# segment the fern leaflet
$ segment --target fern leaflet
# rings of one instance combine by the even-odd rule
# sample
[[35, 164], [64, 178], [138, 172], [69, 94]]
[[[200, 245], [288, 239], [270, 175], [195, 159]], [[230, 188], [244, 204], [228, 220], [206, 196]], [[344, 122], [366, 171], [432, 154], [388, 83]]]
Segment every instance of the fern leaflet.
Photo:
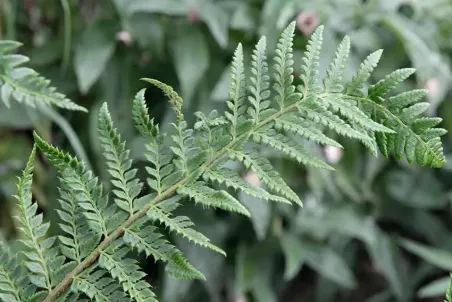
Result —
[[50, 81], [42, 77], [35, 71], [29, 68], [20, 66], [29, 61], [28, 57], [16, 54], [10, 54], [10, 52], [15, 50], [23, 44], [14, 41], [2, 40], [0, 43], [0, 92], [1, 98], [5, 105], [9, 106], [11, 98], [21, 103], [24, 103], [29, 106], [36, 107], [40, 104], [53, 105], [64, 109], [88, 112], [85, 108], [78, 105], [69, 100], [66, 96], [60, 93], [56, 92], [56, 88], [50, 86]]

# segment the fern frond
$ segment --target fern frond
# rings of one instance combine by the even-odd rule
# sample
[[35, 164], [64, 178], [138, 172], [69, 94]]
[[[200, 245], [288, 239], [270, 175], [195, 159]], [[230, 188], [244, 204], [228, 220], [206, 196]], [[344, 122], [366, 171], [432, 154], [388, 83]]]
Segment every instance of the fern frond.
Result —
[[7, 245], [0, 238], [0, 301], [22, 302], [27, 296], [31, 296], [35, 291], [35, 287], [29, 282], [27, 277], [23, 276], [17, 259], [17, 255], [13, 256]]
[[185, 187], [185, 186], [178, 189], [177, 193], [183, 196], [189, 197], [189, 198], [194, 200], [196, 204], [200, 204], [208, 208], [211, 207], [222, 209], [226, 211], [235, 212], [249, 217], [251, 215], [247, 209], [235, 198], [225, 191], [223, 190], [216, 190], [209, 187], [203, 182], [197, 182], [192, 185]]
[[171, 136], [176, 145], [170, 147], [177, 158], [172, 160], [178, 170], [176, 174], [171, 176], [171, 182], [170, 186], [177, 182], [177, 180], [185, 175], [186, 176], [191, 172], [195, 170], [200, 166], [207, 155], [207, 152], [201, 150], [195, 142], [195, 138], [193, 136], [193, 129], [188, 129], [182, 113], [182, 108], [183, 100], [170, 86], [153, 79], [144, 79], [162, 90], [169, 99], [169, 101], [177, 115], [178, 120], [177, 124], [173, 123], [172, 124], [175, 134]]
[[62, 295], [60, 299], [61, 301], [70, 302], [89, 302], [89, 300], [87, 299], [82, 299], [80, 296], [80, 294], [81, 293], [68, 291]]
[[75, 158], [61, 151], [57, 148], [47, 143], [37, 133], [33, 133], [37, 147], [46, 155], [49, 160], [58, 170], [64, 180], [65, 184], [75, 192], [75, 196], [78, 204], [84, 211], [83, 213], [88, 221], [90, 227], [93, 232], [106, 236], [122, 222], [125, 218], [125, 212], [120, 211], [113, 205], [109, 205], [108, 200], [108, 196], [103, 193], [103, 187], [91, 171], [87, 170], [83, 162], [80, 162]]
[[319, 67], [320, 51], [322, 46], [323, 40], [323, 32], [324, 28], [322, 24], [315, 30], [310, 39], [307, 46], [307, 49], [303, 58], [302, 73], [300, 77], [303, 82], [302, 87], [298, 89], [303, 93], [303, 97], [319, 92], [319, 87], [316, 86], [317, 79], [319, 71], [318, 72]]
[[176, 144], [176, 146], [171, 146], [170, 148], [177, 158], [173, 160], [176, 168], [182, 176], [186, 176], [194, 167], [189, 167], [189, 157], [194, 154], [197, 150], [200, 151], [195, 144], [195, 140], [193, 136], [193, 129], [187, 129], [187, 124], [184, 120], [178, 124], [172, 124], [174, 131], [177, 133], [171, 137]]
[[36, 154], [36, 146], [34, 146], [26, 167], [18, 184], [18, 193], [17, 198], [20, 211], [18, 219], [20, 223], [20, 229], [25, 237], [21, 241], [27, 247], [24, 254], [27, 259], [25, 265], [30, 275], [29, 276], [30, 281], [38, 287], [51, 292], [53, 288], [51, 272], [61, 266], [65, 260], [63, 256], [58, 255], [58, 248], [54, 246], [55, 237], [44, 238], [50, 226], [49, 222], [43, 223], [43, 214], [37, 214], [37, 204], [32, 202], [32, 182], [35, 156]]
[[153, 119], [150, 118], [144, 97], [144, 90], [141, 90], [136, 96], [134, 100], [132, 113], [134, 124], [137, 129], [148, 141], [145, 146], [147, 151], [145, 156], [152, 165], [145, 168], [150, 176], [147, 180], [148, 185], [159, 194], [179, 180], [180, 180], [184, 173], [182, 171], [174, 172], [173, 156], [170, 149], [165, 146], [163, 141], [164, 137], [160, 133], [158, 125], [154, 124]]
[[440, 137], [448, 131], [441, 128], [433, 128], [441, 121], [438, 119], [427, 119], [419, 116], [429, 108], [429, 103], [418, 103], [427, 92], [424, 90], [414, 90], [410, 92], [402, 93], [383, 102], [387, 93], [414, 73], [414, 69], [408, 68], [395, 71], [386, 76], [385, 78], [369, 88], [369, 98], [346, 96], [351, 100], [359, 102], [368, 107], [367, 111], [373, 111], [372, 119], [390, 129], [393, 130], [393, 133], [378, 133], [376, 136], [376, 141], [380, 150], [385, 156], [389, 156], [390, 150], [394, 150], [394, 157], [400, 160], [404, 155], [409, 163], [416, 162], [421, 165], [425, 165], [433, 167], [442, 167], [445, 162], [445, 158]]
[[398, 109], [402, 109], [410, 105], [412, 105], [418, 103], [418, 102], [426, 97], [428, 93], [428, 90], [422, 89], [416, 89], [410, 91], [401, 93], [395, 96], [389, 98], [387, 102], [388, 104], [388, 109], [393, 112], [397, 112]]
[[231, 136], [226, 133], [230, 131], [229, 126], [229, 122], [226, 118], [222, 116], [218, 116], [218, 112], [216, 110], [212, 110], [208, 116], [201, 112], [195, 112], [194, 114], [197, 119], [194, 125], [194, 130], [198, 135], [198, 143], [200, 147], [205, 153], [208, 159], [211, 159], [215, 152], [222, 148], [230, 142]]
[[279, 131], [285, 130], [293, 133], [303, 138], [320, 144], [334, 146], [338, 148], [343, 148], [341, 144], [330, 138], [321, 132], [319, 129], [315, 128], [315, 124], [308, 120], [299, 117], [294, 114], [290, 114], [292, 115], [287, 115], [275, 121], [275, 129]]
[[367, 130], [379, 132], [393, 133], [394, 131], [378, 123], [373, 120], [368, 116], [362, 110], [357, 107], [358, 103], [353, 99], [348, 99], [341, 95], [337, 95], [333, 94], [331, 95], [327, 94], [322, 100], [327, 104], [329, 110], [335, 113], [339, 113], [343, 116], [347, 118], [350, 122], [355, 123], [363, 128]]
[[383, 52], [383, 50], [377, 50], [369, 55], [361, 64], [357, 72], [352, 79], [347, 85], [346, 93], [350, 95], [359, 96], [364, 96], [362, 90], [366, 82], [370, 76], [375, 67], [377, 66]]
[[230, 100], [226, 102], [227, 106], [231, 112], [225, 112], [225, 116], [227, 120], [229, 120], [230, 124], [228, 128], [228, 131], [233, 138], [236, 138], [240, 124], [243, 122], [243, 115], [246, 109], [245, 102], [245, 86], [246, 84], [245, 79], [243, 57], [243, 49], [242, 44], [239, 44], [235, 50], [233, 59], [232, 64], [231, 85], [229, 95]]
[[126, 229], [123, 239], [126, 244], [140, 252], [144, 252], [149, 257], [151, 254], [155, 260], [167, 262], [166, 271], [171, 275], [177, 278], [190, 279], [205, 279], [204, 275], [191, 265], [188, 261], [177, 248], [164, 239], [162, 234], [158, 232], [157, 228], [146, 223], [148, 220], [145, 216], [131, 227]]
[[59, 201], [61, 208], [56, 210], [62, 222], [59, 225], [62, 231], [66, 233], [65, 237], [62, 235], [58, 237], [60, 242], [60, 249], [64, 256], [79, 263], [96, 247], [100, 237], [89, 228], [86, 218], [83, 213], [83, 209], [78, 205], [78, 201], [76, 195], [68, 183], [65, 182], [64, 178], [60, 179], [63, 187], [59, 191], [60, 198]]
[[81, 275], [75, 277], [73, 285], [71, 289], [74, 293], [75, 292], [83, 293], [91, 299], [97, 302], [126, 302], [130, 301], [130, 297], [126, 295], [119, 284], [115, 280], [111, 278], [105, 270], [92, 268], [91, 271], [88, 271]]
[[415, 68], [406, 68], [404, 69], [400, 69], [395, 71], [391, 73], [381, 80], [376, 83], [377, 84], [369, 86], [369, 98], [373, 99], [376, 101], [384, 100], [384, 96], [391, 90], [404, 81], [415, 72]]
[[159, 127], [155, 124], [153, 119], [151, 119], [149, 115], [148, 110], [144, 96], [146, 89], [141, 89], [136, 95], [133, 102], [132, 113], [132, 119], [136, 128], [143, 137], [148, 138], [155, 138], [159, 133]]
[[99, 258], [99, 266], [107, 270], [122, 286], [124, 291], [133, 299], [138, 302], [157, 301], [155, 298], [155, 294], [152, 292], [150, 284], [143, 279], [146, 274], [141, 271], [135, 260], [127, 257], [130, 251], [130, 249], [119, 241], [112, 244], [109, 248], [102, 252]]
[[[319, 27], [312, 36], [303, 60], [301, 79], [303, 83], [294, 91], [291, 74], [293, 66], [291, 51], [294, 27], [293, 23], [284, 31], [277, 47], [273, 87], [276, 91], [275, 102], [270, 98], [270, 81], [265, 52], [265, 37], [260, 40], [253, 54], [249, 103], [245, 104], [243, 52], [240, 46], [236, 51], [228, 112], [219, 117], [215, 110], [207, 116], [198, 111], [193, 129], [188, 126], [182, 113], [182, 98], [169, 86], [156, 80], [144, 79], [162, 90], [168, 97], [177, 117], [169, 140], [150, 117], [142, 89], [135, 97], [132, 112], [133, 121], [140, 134], [147, 139], [148, 183], [152, 192], [138, 198], [139, 185], [126, 148], [112, 122], [106, 107], [101, 108], [99, 128], [109, 167], [114, 182], [116, 198], [122, 201], [119, 207], [109, 200], [97, 178], [81, 162], [47, 143], [35, 134], [36, 145], [57, 169], [61, 178], [60, 205], [61, 228], [65, 233], [60, 239], [60, 249], [67, 258], [59, 254], [54, 238], [43, 239], [49, 225], [42, 222], [42, 215], [36, 215], [37, 205], [31, 201], [31, 159], [19, 184], [19, 200], [26, 245], [26, 267], [31, 274], [25, 278], [35, 284], [27, 287], [28, 296], [21, 292], [14, 275], [6, 275], [3, 262], [0, 266], [0, 294], [12, 295], [14, 299], [31, 296], [37, 301], [74, 300], [87, 296], [96, 301], [155, 301], [155, 297], [136, 263], [128, 258], [129, 251], [135, 249], [167, 263], [166, 271], [174, 276], [192, 279], [203, 279], [202, 274], [187, 261], [180, 251], [163, 238], [154, 224], [158, 224], [194, 243], [225, 255], [224, 251], [210, 242], [208, 238], [193, 228], [194, 224], [188, 217], [174, 215], [184, 196], [206, 206], [212, 206], [249, 215], [248, 211], [235, 198], [216, 186], [225, 186], [265, 200], [301, 204], [299, 197], [285, 182], [268, 161], [252, 145], [268, 145], [299, 162], [317, 167], [332, 168], [305, 151], [289, 135], [293, 134], [321, 144], [341, 145], [321, 132], [326, 129], [361, 142], [375, 154], [378, 146], [387, 157], [392, 149], [396, 158], [406, 157], [408, 161], [436, 167], [444, 166], [445, 160], [440, 138], [446, 131], [435, 127], [441, 122], [441, 118], [421, 117], [428, 105], [420, 102], [426, 91], [418, 90], [388, 98], [387, 93], [408, 76], [413, 70], [407, 69], [392, 73], [366, 91], [364, 85], [381, 56], [381, 51], [373, 53], [364, 61], [344, 92], [342, 78], [346, 58], [349, 51], [349, 41], [346, 37], [339, 47], [325, 78], [318, 78], [319, 60], [323, 27]], [[230, 159], [243, 163], [245, 167], [255, 173], [272, 194], [245, 181], [237, 173], [225, 167]], [[82, 240], [84, 236], [95, 238], [86, 244]], [[13, 263], [12, 257], [4, 263]], [[321, 81], [325, 90], [317, 85]]]
[[255, 142], [259, 143], [263, 143], [268, 145], [300, 163], [314, 167], [319, 168], [330, 170], [335, 170], [331, 166], [325, 163], [325, 162], [311, 154], [300, 145], [293, 140], [286, 136], [273, 130], [269, 130], [264, 133], [257, 132], [253, 134], [253, 138]]
[[331, 63], [326, 76], [323, 81], [324, 83], [325, 92], [330, 93], [339, 93], [343, 91], [342, 78], [344, 71], [346, 62], [348, 58], [350, 50], [350, 39], [346, 35], [341, 43], [338, 47], [335, 58]]
[[251, 71], [252, 75], [250, 79], [251, 83], [249, 89], [252, 94], [247, 97], [252, 107], [248, 107], [247, 113], [248, 113], [255, 124], [256, 124], [262, 119], [261, 115], [270, 105], [270, 101], [266, 99], [270, 96], [270, 91], [269, 89], [270, 85], [268, 71], [268, 65], [266, 55], [266, 39], [264, 35], [257, 44], [253, 52], [252, 59], [253, 57]]
[[147, 160], [154, 166], [150, 167], [146, 167], [146, 170], [151, 177], [147, 179], [147, 184], [159, 194], [164, 190], [168, 188], [182, 177], [181, 173], [174, 171], [174, 165], [172, 162], [173, 157], [169, 149], [164, 146], [162, 141], [157, 139], [149, 141], [146, 145], [147, 150], [146, 155]]
[[103, 154], [106, 160], [108, 167], [108, 171], [113, 178], [111, 181], [116, 189], [112, 191], [116, 197], [114, 200], [118, 207], [132, 215], [134, 211], [134, 201], [141, 191], [141, 185], [138, 178], [136, 178], [137, 169], [132, 169], [132, 161], [130, 158], [130, 150], [126, 149], [125, 142], [120, 140], [121, 138], [117, 130], [113, 127], [113, 123], [106, 103], [104, 103], [99, 111], [98, 124], [99, 137], [103, 150]]
[[301, 99], [301, 94], [295, 92], [296, 88], [292, 83], [294, 79], [293, 74], [294, 69], [293, 68], [294, 63], [293, 58], [293, 40], [296, 22], [294, 21], [284, 30], [278, 43], [275, 51], [277, 55], [273, 58], [275, 62], [274, 66], [275, 74], [274, 76], [275, 80], [273, 87], [277, 93], [275, 97], [275, 101], [278, 105], [281, 111], [287, 106]]
[[150, 83], [160, 89], [169, 99], [170, 104], [171, 104], [173, 109], [176, 113], [178, 122], [182, 122], [184, 119], [183, 113], [182, 112], [183, 100], [172, 87], [155, 79], [144, 78], [141, 80], [143, 80]]
[[[377, 138], [377, 142], [380, 150], [385, 156], [389, 156], [389, 151], [394, 150], [394, 157], [400, 160], [404, 155], [409, 163], [416, 162], [421, 165], [426, 165], [432, 167], [442, 167], [446, 162], [440, 137], [448, 132], [444, 129], [440, 128], [433, 128], [441, 122], [441, 118], [435, 118], [421, 117], [420, 115], [427, 110], [431, 104], [419, 101], [426, 95], [426, 90], [413, 90], [413, 91], [400, 94], [394, 97], [389, 98], [387, 108], [376, 103], [369, 103], [376, 112], [375, 119], [385, 124], [396, 132], [392, 134], [380, 134]], [[386, 90], [378, 90], [382, 93], [387, 93]], [[394, 83], [388, 85], [396, 87]], [[400, 78], [394, 81], [399, 82]]]
[[269, 189], [275, 192], [280, 194], [289, 200], [299, 205], [302, 205], [302, 203], [298, 196], [285, 182], [279, 174], [273, 168], [268, 160], [260, 155], [256, 151], [250, 150], [252, 151], [231, 151], [229, 154], [231, 159], [240, 161], [244, 164], [246, 168], [258, 174], [258, 177], [267, 185]]
[[53, 105], [64, 109], [88, 112], [85, 108], [74, 103], [67, 98], [63, 94], [56, 92], [56, 88], [50, 86], [50, 81], [42, 77], [35, 71], [29, 68], [20, 66], [29, 61], [28, 57], [21, 55], [11, 53], [23, 44], [13, 41], [6, 41], [0, 41], [0, 93], [2, 101], [9, 107], [11, 98], [20, 103], [24, 103], [29, 106], [36, 107], [40, 104]]
[[370, 140], [371, 139], [366, 132], [361, 132], [357, 130], [352, 128], [350, 124], [349, 124], [340, 117], [331, 112], [327, 110], [327, 108], [319, 103], [316, 103], [313, 98], [309, 98], [302, 102], [301, 102], [298, 108], [300, 113], [304, 118], [309, 120], [315, 123], [326, 127], [340, 135], [351, 138], [357, 139], [361, 141]]
[[212, 168], [205, 170], [203, 177], [206, 182], [216, 182], [219, 184], [223, 184], [230, 188], [241, 191], [248, 195], [260, 198], [264, 200], [271, 201], [286, 203], [290, 204], [291, 202], [284, 198], [276, 195], [272, 195], [263, 189], [259, 187], [251, 185], [250, 183], [246, 181], [235, 171], [225, 168], [220, 168], [218, 169]]
[[152, 221], [159, 222], [167, 227], [171, 231], [181, 235], [188, 240], [199, 245], [210, 249], [221, 254], [226, 255], [224, 251], [218, 247], [212, 244], [209, 239], [199, 232], [191, 228], [194, 224], [188, 217], [184, 216], [180, 216], [172, 217], [172, 211], [179, 206], [176, 200], [169, 199], [161, 203], [150, 208], [147, 214]]

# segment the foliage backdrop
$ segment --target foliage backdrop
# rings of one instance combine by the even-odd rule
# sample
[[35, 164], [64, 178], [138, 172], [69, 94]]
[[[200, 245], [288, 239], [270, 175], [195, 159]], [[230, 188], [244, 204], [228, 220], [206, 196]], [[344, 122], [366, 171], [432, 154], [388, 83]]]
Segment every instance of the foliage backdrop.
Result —
[[[101, 103], [107, 102], [114, 120], [137, 160], [144, 160], [143, 141], [134, 130], [129, 117], [134, 93], [146, 85], [137, 79], [144, 77], [155, 78], [174, 86], [184, 99], [184, 110], [190, 118], [195, 111], [223, 110], [229, 86], [231, 57], [238, 42], [242, 42], [248, 59], [259, 35], [267, 35], [268, 45], [274, 46], [283, 27], [296, 18], [295, 59], [298, 68], [308, 37], [319, 23], [326, 26], [321, 68], [325, 70], [341, 37], [346, 34], [352, 38], [352, 53], [349, 70], [355, 70], [369, 52], [383, 47], [384, 53], [374, 78], [378, 78], [397, 68], [416, 67], [417, 77], [400, 89], [423, 87], [430, 90], [431, 113], [445, 118], [442, 126], [450, 132], [444, 139], [449, 164], [441, 170], [433, 170], [372, 156], [356, 143], [340, 140], [347, 150], [343, 155], [335, 149], [308, 146], [334, 166], [337, 172], [296, 168], [289, 162], [266, 149], [262, 149], [284, 174], [305, 202], [303, 210], [257, 201], [249, 197], [239, 196], [253, 215], [251, 219], [185, 208], [200, 230], [228, 252], [227, 260], [183, 241], [177, 242], [191, 262], [208, 277], [206, 282], [179, 281], [165, 276], [161, 268], [144, 258], [151, 283], [165, 301], [366, 301], [411, 301], [431, 296], [442, 302], [449, 281], [448, 271], [452, 271], [451, 200], [452, 158], [451, 154], [452, 112], [450, 84], [452, 79], [450, 64], [452, 52], [452, 3], [447, 0], [412, 1], [404, 0], [319, 0], [313, 1], [277, 0], [191, 0], [40, 1], [36, 0], [19, 1], [8, 0], [0, 2], [1, 38], [21, 41], [25, 44], [19, 51], [31, 58], [30, 64], [77, 104], [87, 107], [90, 113], [41, 113], [13, 102], [8, 110], [0, 101], [0, 226], [5, 237], [14, 237], [14, 200], [16, 177], [24, 167], [32, 144], [31, 129], [35, 129], [45, 138], [66, 149], [73, 150], [90, 164], [103, 180], [107, 180], [97, 133], [96, 116]], [[37, 166], [34, 194], [39, 197], [40, 208], [49, 217], [54, 216], [56, 174], [42, 159]], [[171, 118], [169, 107], [160, 91], [150, 87], [146, 93], [151, 112], [164, 127]], [[254, 175], [246, 174], [248, 181], [256, 181]]]

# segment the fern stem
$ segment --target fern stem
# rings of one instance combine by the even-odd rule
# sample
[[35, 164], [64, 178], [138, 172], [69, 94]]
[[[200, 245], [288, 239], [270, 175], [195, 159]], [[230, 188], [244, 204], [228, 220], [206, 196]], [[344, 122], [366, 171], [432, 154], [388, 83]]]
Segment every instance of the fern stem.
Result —
[[[43, 302], [49, 302], [54, 301], [69, 288], [72, 283], [74, 278], [92, 265], [97, 260], [101, 253], [111, 245], [114, 241], [122, 236], [127, 228], [142, 217], [154, 206], [175, 194], [178, 188], [185, 184], [191, 177], [194, 172], [193, 172], [171, 187], [154, 198], [147, 206], [135, 213], [112, 233], [106, 237], [99, 245], [85, 260], [78, 264], [73, 271], [64, 278], [46, 298]], [[249, 132], [239, 135], [202, 165], [200, 169], [206, 169], [213, 165], [216, 161], [225, 155], [228, 151], [233, 149], [242, 143], [242, 138], [243, 138], [258, 130], [279, 117], [293, 110], [297, 109], [297, 106], [306, 98], [302, 98], [300, 101], [295, 103], [272, 115], [254, 126]]]

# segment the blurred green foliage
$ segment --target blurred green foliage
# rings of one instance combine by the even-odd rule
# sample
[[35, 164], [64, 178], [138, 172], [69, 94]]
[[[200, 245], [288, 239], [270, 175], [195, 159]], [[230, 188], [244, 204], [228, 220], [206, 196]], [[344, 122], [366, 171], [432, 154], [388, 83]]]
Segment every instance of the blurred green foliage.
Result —
[[[175, 87], [184, 99], [186, 113], [224, 109], [230, 74], [229, 63], [236, 45], [241, 41], [248, 58], [258, 37], [266, 34], [269, 45], [276, 45], [277, 36], [291, 20], [296, 19], [298, 29], [295, 41], [296, 74], [300, 73], [300, 60], [309, 35], [318, 24], [325, 24], [325, 38], [321, 66], [325, 70], [341, 37], [346, 34], [351, 37], [352, 49], [349, 71], [356, 70], [360, 61], [372, 50], [383, 48], [384, 54], [374, 77], [378, 78], [397, 68], [417, 67], [417, 77], [400, 90], [422, 87], [430, 90], [428, 101], [432, 104], [430, 114], [445, 118], [441, 126], [450, 131], [444, 140], [448, 166], [438, 171], [371, 156], [361, 146], [345, 139], [339, 140], [348, 151], [343, 155], [335, 149], [307, 146], [335, 166], [336, 172], [297, 167], [267, 149], [261, 149], [275, 164], [306, 203], [303, 209], [261, 202], [247, 196], [239, 196], [253, 215], [251, 220], [235, 215], [227, 215], [184, 207], [199, 229], [228, 252], [227, 259], [182, 241], [177, 243], [191, 261], [208, 279], [204, 282], [180, 281], [164, 275], [151, 259], [142, 259], [154, 287], [163, 301], [289, 301], [415, 301], [422, 298], [435, 297], [442, 301], [450, 279], [448, 272], [452, 270], [452, 235], [451, 231], [452, 169], [451, 137], [452, 133], [451, 71], [452, 43], [452, 3], [448, 0], [190, 0], [102, 0], [98, 1], [80, 0], [3, 0], [0, 5], [0, 38], [22, 41], [24, 45], [19, 51], [31, 58], [30, 66], [52, 80], [52, 84], [76, 103], [89, 109], [90, 113], [66, 112], [56, 118], [12, 102], [9, 110], [0, 101], [0, 227], [7, 236], [14, 237], [14, 207], [10, 197], [15, 191], [16, 177], [24, 166], [32, 144], [31, 129], [36, 129], [44, 138], [66, 149], [74, 148], [73, 140], [61, 123], [74, 129], [93, 167], [101, 179], [107, 180], [102, 164], [100, 144], [95, 130], [97, 110], [102, 102], [107, 102], [115, 121], [137, 160], [144, 160], [143, 142], [134, 130], [129, 117], [134, 93], [146, 85], [136, 79], [143, 77], [156, 78]], [[47, 217], [54, 217], [56, 174], [43, 159], [39, 166], [34, 193]], [[169, 107], [158, 89], [148, 88], [147, 95], [151, 112], [164, 129], [171, 117]]]

